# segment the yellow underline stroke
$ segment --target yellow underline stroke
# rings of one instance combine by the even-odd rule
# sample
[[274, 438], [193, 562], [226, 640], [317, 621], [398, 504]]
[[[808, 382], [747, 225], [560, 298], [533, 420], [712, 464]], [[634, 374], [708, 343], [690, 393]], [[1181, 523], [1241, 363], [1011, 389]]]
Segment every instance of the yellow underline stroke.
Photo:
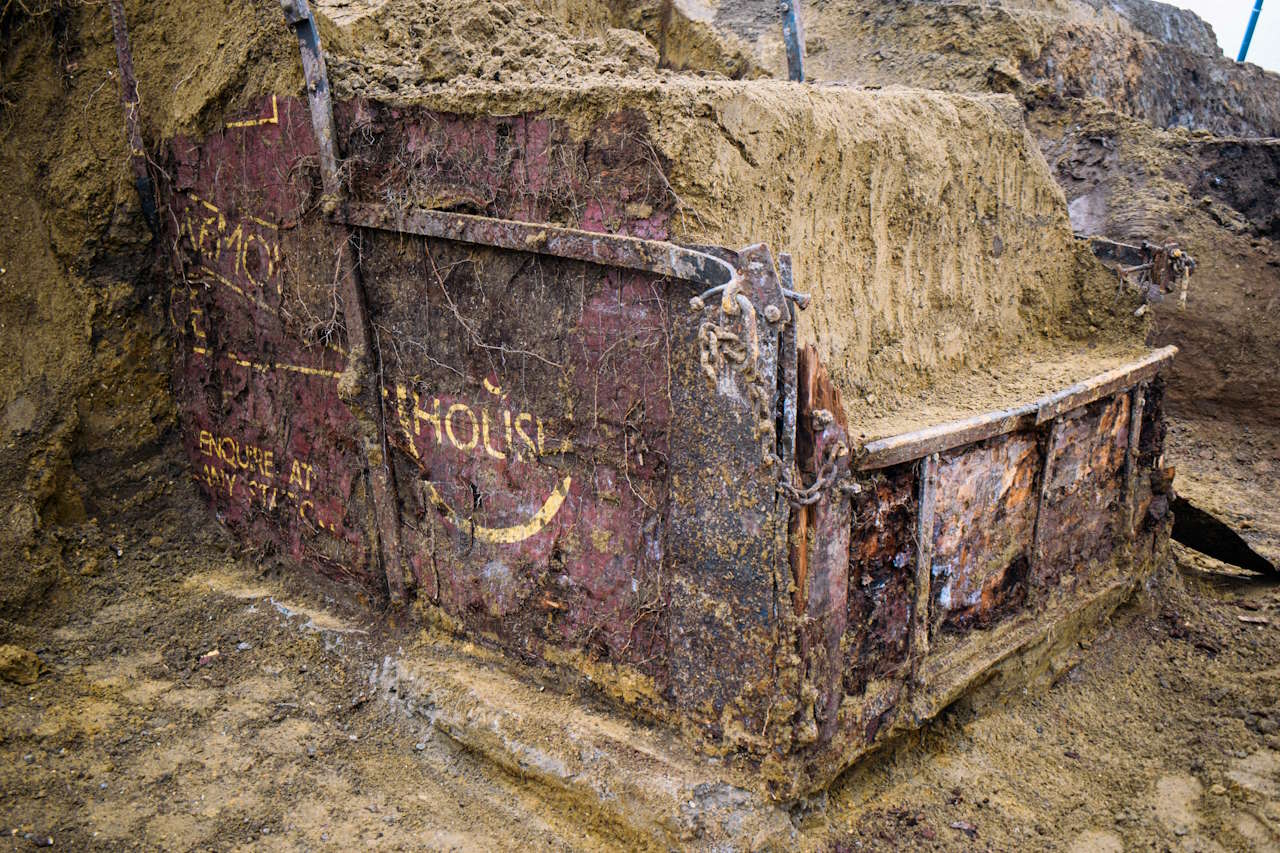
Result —
[[[324, 369], [277, 362], [267, 363], [254, 361], [242, 358], [236, 354], [228, 351], [226, 355], [236, 365], [264, 372], [280, 370], [334, 379], [340, 379], [341, 373]], [[196, 354], [211, 357], [211, 353], [206, 347], [192, 346], [192, 352]]]
[[[223, 211], [213, 204], [190, 190], [186, 190], [185, 193], [195, 201], [211, 211], [223, 216]], [[251, 214], [245, 213], [240, 215], [249, 220], [264, 227], [279, 230], [279, 225]]]
[[446, 515], [454, 526], [463, 532], [470, 532], [477, 541], [494, 544], [513, 544], [524, 540], [539, 532], [558, 512], [567, 496], [572, 484], [572, 476], [566, 476], [547, 499], [535, 515], [523, 524], [500, 528], [486, 527], [466, 519], [460, 519], [453, 510], [441, 497], [431, 482], [426, 483], [431, 499]]
[[200, 270], [210, 275], [217, 281], [252, 303], [261, 310], [271, 312], [274, 310], [262, 300], [256, 297], [250, 295], [243, 289], [219, 273], [207, 266], [201, 264]]
[[242, 120], [226, 123], [225, 128], [239, 128], [257, 126], [278, 123], [278, 115], [277, 96], [273, 94], [271, 99], [272, 111], [269, 117]]

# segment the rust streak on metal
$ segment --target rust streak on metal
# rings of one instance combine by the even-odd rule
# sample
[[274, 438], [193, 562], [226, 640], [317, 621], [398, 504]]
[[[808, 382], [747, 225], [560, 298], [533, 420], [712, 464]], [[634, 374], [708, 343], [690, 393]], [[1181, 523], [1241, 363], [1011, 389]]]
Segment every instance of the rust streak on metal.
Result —
[[918, 677], [920, 670], [918, 664], [929, 652], [929, 610], [930, 606], [932, 557], [933, 552], [936, 486], [938, 465], [938, 455], [934, 453], [923, 458], [920, 463], [917, 515], [917, 559], [915, 575], [915, 596], [911, 619], [911, 643], [914, 651], [915, 673]]
[[1178, 347], [1170, 345], [1157, 350], [1137, 361], [1098, 375], [1041, 399], [1037, 405], [1036, 424], [1042, 424], [1064, 413], [1108, 396], [1152, 377], [1167, 365], [1178, 351]]
[[1052, 424], [1045, 442], [1040, 469], [1041, 482], [1036, 502], [1035, 517], [1032, 529], [1032, 541], [1029, 561], [1028, 578], [1028, 600], [1033, 606], [1037, 603], [1036, 598], [1043, 596], [1043, 591], [1034, 589], [1031, 580], [1037, 576], [1037, 570], [1042, 559], [1045, 526], [1043, 522], [1046, 504], [1049, 499], [1052, 488], [1052, 467], [1056, 446], [1059, 440], [1062, 428], [1062, 420], [1055, 420]]
[[547, 225], [435, 210], [396, 211], [382, 204], [353, 203], [348, 206], [342, 221], [353, 226], [399, 232], [545, 255], [635, 270], [690, 281], [707, 288], [720, 288], [740, 276], [732, 265], [712, 255], [668, 242]]
[[1130, 400], [1130, 415], [1124, 464], [1126, 525], [1123, 534], [1127, 539], [1133, 536], [1136, 524], [1138, 456], [1143, 411], [1145, 402], [1146, 384], [1142, 383], [1132, 389]]

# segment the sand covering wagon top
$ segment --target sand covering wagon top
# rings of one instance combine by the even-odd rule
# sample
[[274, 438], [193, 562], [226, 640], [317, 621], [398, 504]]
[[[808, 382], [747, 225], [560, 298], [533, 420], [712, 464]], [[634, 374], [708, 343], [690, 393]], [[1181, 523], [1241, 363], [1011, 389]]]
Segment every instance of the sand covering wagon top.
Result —
[[[1135, 303], [1068, 228], [1063, 201], [1008, 99], [664, 76], [589, 76], [576, 83], [405, 86], [401, 76], [368, 78], [369, 63], [350, 47], [330, 77], [306, 3], [283, 4], [300, 44], [307, 92], [271, 94], [212, 134], [168, 143], [161, 193], [174, 279], [175, 382], [193, 474], [228, 525], [265, 551], [538, 665], [589, 683], [629, 710], [677, 727], [781, 798], [817, 789], [893, 731], [919, 724], [1013, 653], [1033, 647], [1066, 621], [1114, 604], [1154, 562], [1168, 537], [1159, 371], [1171, 352], [1146, 353], [1126, 331]], [[352, 43], [359, 20], [334, 38]]]

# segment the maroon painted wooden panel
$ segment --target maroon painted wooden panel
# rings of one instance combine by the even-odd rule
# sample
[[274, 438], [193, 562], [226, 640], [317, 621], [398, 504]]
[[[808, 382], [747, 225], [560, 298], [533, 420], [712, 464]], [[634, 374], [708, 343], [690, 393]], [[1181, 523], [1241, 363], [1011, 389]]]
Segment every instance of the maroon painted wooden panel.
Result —
[[328, 279], [317, 271], [331, 266], [331, 244], [324, 224], [306, 213], [313, 204], [313, 177], [298, 166], [314, 151], [307, 108], [292, 99], [266, 99], [244, 121], [198, 143], [177, 139], [168, 148], [167, 230], [174, 266], [170, 311], [177, 343], [174, 384], [191, 471], [224, 521], [257, 547], [284, 555], [331, 578], [353, 582], [372, 594], [382, 590], [381, 574], [373, 568], [365, 532], [364, 463], [356, 444], [351, 415], [338, 396], [338, 379], [345, 365], [341, 307], [316, 285]]

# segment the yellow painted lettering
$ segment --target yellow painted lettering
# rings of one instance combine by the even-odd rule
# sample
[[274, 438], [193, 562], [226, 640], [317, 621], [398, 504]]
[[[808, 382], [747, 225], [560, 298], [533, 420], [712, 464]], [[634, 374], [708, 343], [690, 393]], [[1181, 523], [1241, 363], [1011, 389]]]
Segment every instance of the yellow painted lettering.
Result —
[[[452, 444], [458, 449], [464, 451], [473, 450], [477, 445], [479, 437], [479, 431], [476, 417], [470, 408], [462, 403], [450, 405], [445, 420], [445, 429]], [[464, 413], [469, 421], [470, 431], [469, 441], [465, 444], [459, 441], [454, 430], [454, 414]]]
[[537, 448], [534, 441], [526, 430], [523, 424], [527, 421], [532, 427], [533, 421], [533, 415], [522, 411], [517, 417], [515, 421], [515, 429], [518, 436], [528, 447], [531, 454], [537, 454]]
[[481, 408], [482, 437], [484, 450], [490, 457], [501, 460], [506, 459], [506, 453], [502, 451], [494, 449], [490, 444], [490, 425], [489, 412], [487, 408]]
[[415, 391], [414, 396], [413, 433], [416, 437], [421, 434], [420, 423], [424, 421], [430, 423], [434, 430], [437, 445], [443, 444], [443, 438], [441, 426], [440, 403], [438, 398], [432, 399], [432, 410], [429, 414], [421, 408], [421, 399]]

